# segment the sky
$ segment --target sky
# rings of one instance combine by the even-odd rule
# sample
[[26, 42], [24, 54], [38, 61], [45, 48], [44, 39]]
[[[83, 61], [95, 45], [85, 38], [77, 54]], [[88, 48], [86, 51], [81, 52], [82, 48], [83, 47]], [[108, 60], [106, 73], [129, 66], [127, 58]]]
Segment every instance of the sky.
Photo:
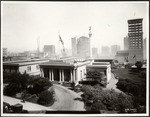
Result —
[[143, 18], [143, 37], [145, 38], [149, 32], [147, 29], [149, 19], [148, 2], [28, 2], [7, 2], [2, 1], [2, 5], [1, 12], [1, 33], [2, 47], [7, 47], [9, 52], [17, 52], [37, 50], [37, 39], [39, 39], [40, 51], [44, 51], [43, 50], [44, 45], [55, 45], [56, 51], [62, 48], [62, 46], [59, 42], [59, 33], [63, 40], [65, 48], [71, 49], [71, 38], [76, 37], [84, 36], [88, 36], [89, 30], [89, 26], [91, 26], [92, 37], [91, 39], [92, 43], [92, 47], [96, 47], [100, 50], [102, 46], [109, 46], [116, 44], [121, 46], [121, 49], [123, 49], [123, 39], [128, 33], [128, 24], [126, 20], [139, 18]]

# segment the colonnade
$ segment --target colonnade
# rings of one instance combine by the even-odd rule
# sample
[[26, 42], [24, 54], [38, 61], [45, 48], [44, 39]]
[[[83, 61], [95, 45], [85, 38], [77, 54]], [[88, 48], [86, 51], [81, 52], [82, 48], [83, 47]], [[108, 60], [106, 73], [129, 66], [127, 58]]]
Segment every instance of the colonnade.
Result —
[[[74, 77], [76, 77], [76, 73], [75, 69], [70, 69], [70, 78], [69, 82], [75, 82], [76, 78]], [[65, 81], [64, 69], [59, 69], [59, 82], [61, 83]], [[54, 69], [50, 69], [49, 67], [49, 79], [50, 81], [54, 81]], [[41, 77], [44, 77], [44, 71], [42, 67], [41, 70]]]

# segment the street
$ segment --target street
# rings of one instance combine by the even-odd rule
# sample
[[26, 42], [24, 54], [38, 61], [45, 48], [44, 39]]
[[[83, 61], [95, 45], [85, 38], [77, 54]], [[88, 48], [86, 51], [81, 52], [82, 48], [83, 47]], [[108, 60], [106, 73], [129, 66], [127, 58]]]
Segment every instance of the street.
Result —
[[54, 87], [56, 95], [56, 101], [54, 103], [50, 108], [54, 110], [65, 110], [70, 111], [68, 110], [73, 111], [80, 111], [84, 110], [82, 111], [86, 110], [84, 108], [84, 103], [81, 101], [80, 101], [76, 99], [81, 98], [79, 94], [75, 92], [68, 89], [67, 88], [60, 85], [54, 85]]

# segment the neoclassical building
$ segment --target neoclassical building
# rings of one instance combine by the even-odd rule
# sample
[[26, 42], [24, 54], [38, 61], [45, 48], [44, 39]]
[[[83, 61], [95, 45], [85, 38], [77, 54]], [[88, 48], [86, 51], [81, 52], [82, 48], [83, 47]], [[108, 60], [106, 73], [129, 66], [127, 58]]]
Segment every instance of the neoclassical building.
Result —
[[108, 83], [111, 77], [111, 64], [112, 60], [96, 59], [88, 60], [83, 59], [79, 59], [75, 57], [68, 57], [70, 58], [56, 59], [43, 59], [33, 60], [15, 61], [3, 62], [3, 71], [6, 72], [19, 72], [23, 74], [25, 72], [30, 75], [39, 75], [43, 77], [47, 78], [51, 81], [56, 81], [60, 83], [64, 82], [68, 82], [77, 84], [82, 80], [86, 80], [86, 75], [87, 71], [95, 71], [102, 72], [106, 75], [107, 79], [107, 81]]
[[40, 65], [41, 75], [42, 77], [46, 77], [49, 78], [50, 81], [57, 81], [61, 83], [64, 82], [72, 82], [77, 83], [83, 79], [87, 78], [86, 77], [86, 65], [90, 64], [90, 61], [86, 60], [76, 59], [68, 58], [70, 59], [50, 60], [49, 62], [38, 64]]

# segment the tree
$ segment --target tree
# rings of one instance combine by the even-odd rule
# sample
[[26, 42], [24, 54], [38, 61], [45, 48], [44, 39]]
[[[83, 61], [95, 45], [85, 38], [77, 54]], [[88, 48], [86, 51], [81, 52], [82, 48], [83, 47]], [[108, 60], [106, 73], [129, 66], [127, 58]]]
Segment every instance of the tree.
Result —
[[[13, 74], [9, 74], [7, 77], [7, 81], [8, 85], [4, 88], [4, 94], [7, 95], [11, 96], [15, 95], [15, 94], [27, 89], [28, 82], [29, 78], [29, 75], [25, 74], [15, 73], [11, 73]], [[5, 77], [6, 79], [6, 74]]]
[[135, 63], [135, 67], [136, 65], [138, 69], [142, 69], [141, 68], [143, 65], [144, 64], [140, 61], [138, 61]]
[[36, 78], [31, 79], [29, 84], [33, 86], [34, 87], [29, 89], [31, 90], [29, 92], [32, 94], [39, 94], [43, 91], [46, 90], [53, 85], [52, 82], [51, 83], [48, 79], [40, 77], [36, 77]]
[[54, 101], [54, 91], [44, 90], [46, 91], [42, 91], [39, 96], [39, 98], [37, 102], [40, 104], [45, 105], [51, 105]]

